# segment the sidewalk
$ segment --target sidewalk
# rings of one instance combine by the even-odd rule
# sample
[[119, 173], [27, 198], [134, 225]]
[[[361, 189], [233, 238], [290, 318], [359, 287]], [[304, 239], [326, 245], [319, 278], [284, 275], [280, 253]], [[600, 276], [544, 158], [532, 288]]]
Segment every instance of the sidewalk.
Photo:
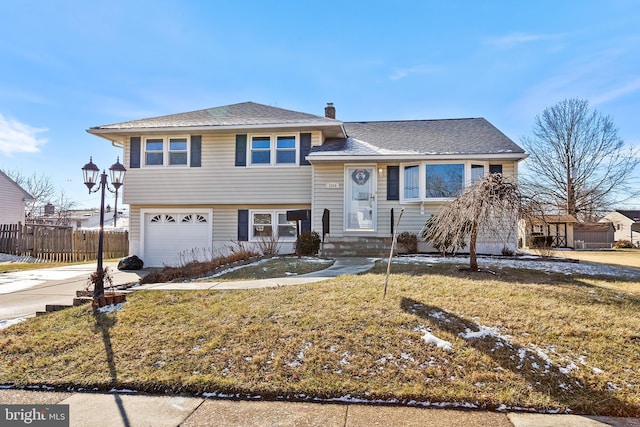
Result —
[[47, 405], [60, 404], [69, 406], [69, 426], [88, 427], [149, 426], [160, 427], [181, 426], [185, 427], [206, 426], [295, 426], [350, 427], [361, 426], [410, 427], [415, 426], [514, 427], [590, 427], [603, 426], [640, 427], [640, 419], [518, 413], [502, 413], [483, 411], [471, 411], [451, 409], [380, 406], [359, 404], [313, 403], [226, 400], [197, 397], [140, 395], [129, 393], [68, 393], [15, 390], [0, 390], [0, 404]]

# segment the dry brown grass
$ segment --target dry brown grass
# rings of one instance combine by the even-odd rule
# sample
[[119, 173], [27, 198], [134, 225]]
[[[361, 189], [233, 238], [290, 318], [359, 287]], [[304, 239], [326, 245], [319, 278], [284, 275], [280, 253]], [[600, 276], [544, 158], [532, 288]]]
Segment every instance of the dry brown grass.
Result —
[[[640, 416], [640, 283], [508, 269], [494, 274], [461, 272], [453, 265], [417, 266], [394, 266], [386, 299], [382, 300], [383, 275], [346, 276], [311, 285], [243, 291], [139, 292], [131, 294], [121, 311], [96, 316], [85, 306], [33, 319], [0, 331], [0, 383], [19, 385], [46, 384], [58, 387], [130, 388], [150, 392], [222, 393], [240, 397], [307, 399], [344, 397], [402, 403], [449, 402], [485, 408], [530, 408], [607, 415]], [[422, 338], [426, 331], [452, 344], [451, 352], [426, 343]], [[495, 328], [493, 334], [472, 338], [464, 335], [487, 327]]]
[[592, 262], [606, 264], [619, 265], [633, 267], [640, 267], [640, 249], [616, 249], [618, 250], [600, 251], [552, 251], [552, 256], [563, 258], [570, 258], [582, 261]]

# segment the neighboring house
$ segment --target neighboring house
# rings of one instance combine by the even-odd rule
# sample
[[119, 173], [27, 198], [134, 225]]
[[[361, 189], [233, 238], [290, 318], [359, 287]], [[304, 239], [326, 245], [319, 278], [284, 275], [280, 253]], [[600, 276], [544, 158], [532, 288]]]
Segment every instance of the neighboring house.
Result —
[[575, 249], [610, 249], [615, 241], [614, 235], [615, 231], [613, 224], [608, 222], [599, 223], [576, 223], [574, 226], [574, 241]]
[[630, 241], [635, 246], [640, 246], [640, 210], [617, 210], [604, 216], [599, 222], [612, 222], [615, 230], [615, 241], [623, 240]]
[[[335, 119], [335, 107], [328, 103], [324, 117], [248, 102], [221, 107], [96, 127], [87, 130], [123, 148], [127, 176], [122, 201], [130, 206], [130, 254], [139, 255], [149, 267], [175, 263], [179, 252], [197, 248], [225, 251], [235, 242], [255, 244], [263, 239], [277, 238], [282, 244], [281, 252], [292, 252], [296, 234], [295, 222], [287, 221], [287, 210], [308, 210], [310, 219], [302, 223], [303, 229], [311, 229], [326, 237], [325, 253], [340, 248], [346, 253], [365, 255], [372, 251], [381, 254], [379, 242], [388, 243], [401, 208], [405, 209], [398, 231], [420, 232], [427, 219], [461, 192], [464, 185], [485, 174], [497, 172], [517, 177], [518, 163], [527, 156], [522, 149], [483, 118], [370, 122], [344, 122]], [[500, 253], [505, 243], [486, 238], [479, 244], [479, 252]], [[515, 251], [517, 232], [515, 225], [512, 240], [505, 244]]]
[[538, 248], [542, 247], [555, 248], [574, 248], [574, 226], [578, 221], [571, 215], [560, 215], [550, 214], [529, 219], [525, 221], [521, 221], [520, 228], [520, 237], [523, 248]]
[[32, 196], [12, 179], [0, 170], [0, 224], [10, 224], [25, 223], [26, 201], [33, 200]]
[[[74, 210], [68, 211], [68, 225], [72, 226], [75, 230], [82, 229], [94, 229], [99, 228], [100, 220], [100, 210], [91, 209], [89, 210]], [[104, 228], [114, 228], [114, 216], [115, 212], [107, 206], [104, 213]], [[123, 211], [119, 211], [116, 220], [116, 228], [126, 228], [128, 225], [128, 218], [126, 218]]]

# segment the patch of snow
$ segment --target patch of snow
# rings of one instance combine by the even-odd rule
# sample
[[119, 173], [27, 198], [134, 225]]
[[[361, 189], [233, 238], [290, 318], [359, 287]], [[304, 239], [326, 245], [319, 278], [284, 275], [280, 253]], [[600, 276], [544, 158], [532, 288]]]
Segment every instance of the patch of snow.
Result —
[[592, 372], [595, 374], [603, 374], [604, 372], [603, 370], [596, 367], [592, 367]]
[[472, 339], [474, 338], [479, 339], [487, 337], [491, 337], [502, 338], [497, 327], [487, 327], [482, 325], [478, 325], [479, 330], [474, 332], [467, 328], [464, 333], [461, 333], [458, 335], [464, 339]]
[[[640, 269], [635, 268], [611, 265], [583, 262], [578, 263], [560, 260], [554, 261], [546, 261], [541, 257], [529, 255], [516, 258], [505, 258], [486, 256], [478, 256], [479, 264], [500, 268], [509, 268], [528, 269], [552, 273], [591, 275], [620, 276], [631, 278], [640, 278]], [[469, 264], [469, 256], [463, 256], [447, 257], [436, 255], [419, 255], [415, 256], [393, 257], [393, 263], [400, 264], [437, 264], [441, 263], [460, 264]]]
[[453, 348], [451, 343], [445, 340], [440, 339], [429, 332], [425, 331], [422, 338], [427, 344], [433, 345], [446, 351], [451, 352]]
[[1, 253], [0, 254], [0, 263], [33, 263], [38, 261], [37, 259], [29, 256], [18, 256], [9, 254]]
[[4, 329], [10, 326], [17, 324], [26, 320], [26, 318], [13, 318], [15, 319], [4, 320], [0, 320], [0, 329]]
[[571, 362], [570, 364], [565, 367], [560, 367], [558, 368], [560, 372], [566, 375], [568, 375], [571, 371], [580, 369], [578, 367], [575, 363]]
[[122, 309], [125, 303], [123, 301], [123, 303], [108, 305], [97, 309], [97, 312], [105, 314], [114, 312], [119, 310]]

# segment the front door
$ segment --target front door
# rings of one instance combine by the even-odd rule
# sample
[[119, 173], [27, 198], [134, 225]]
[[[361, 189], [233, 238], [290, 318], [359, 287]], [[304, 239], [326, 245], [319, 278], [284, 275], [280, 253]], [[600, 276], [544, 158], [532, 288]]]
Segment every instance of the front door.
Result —
[[352, 231], [356, 232], [360, 231], [369, 232], [375, 231], [376, 221], [376, 167], [347, 167], [345, 170], [345, 225], [346, 231]]

